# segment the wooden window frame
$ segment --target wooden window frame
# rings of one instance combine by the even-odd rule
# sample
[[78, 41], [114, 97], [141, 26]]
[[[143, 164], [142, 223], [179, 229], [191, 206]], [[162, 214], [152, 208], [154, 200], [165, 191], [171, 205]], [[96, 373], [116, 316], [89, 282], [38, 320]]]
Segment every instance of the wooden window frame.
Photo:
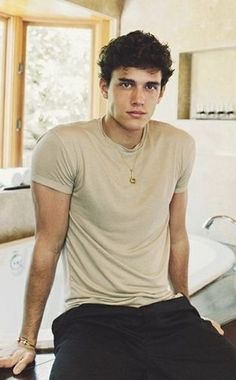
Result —
[[4, 23], [3, 36], [3, 53], [1, 58], [0, 56], [1, 62], [1, 73], [0, 73], [2, 80], [1, 79], [0, 92], [0, 168], [3, 164], [3, 159], [4, 139], [4, 127], [3, 129], [4, 123], [4, 117], [5, 89], [5, 80], [6, 60], [6, 45], [7, 25], [7, 18], [3, 17], [0, 14], [0, 21]]
[[84, 19], [68, 20], [49, 19], [14, 16], [8, 16], [7, 35], [6, 71], [5, 72], [5, 91], [4, 114], [2, 139], [0, 141], [2, 144], [2, 159], [0, 163], [0, 167], [14, 167], [22, 165], [23, 147], [23, 133], [22, 128], [24, 97], [24, 72], [20, 72], [21, 63], [25, 64], [25, 54], [26, 48], [25, 44], [26, 38], [26, 29], [28, 25], [62, 26], [67, 27], [74, 26], [91, 28], [93, 32], [92, 67], [91, 90], [91, 118], [99, 117], [105, 113], [106, 105], [104, 100], [98, 90], [99, 81], [98, 74], [97, 58], [100, 50], [116, 32], [114, 25], [115, 25], [112, 19], [96, 17], [86, 20]]

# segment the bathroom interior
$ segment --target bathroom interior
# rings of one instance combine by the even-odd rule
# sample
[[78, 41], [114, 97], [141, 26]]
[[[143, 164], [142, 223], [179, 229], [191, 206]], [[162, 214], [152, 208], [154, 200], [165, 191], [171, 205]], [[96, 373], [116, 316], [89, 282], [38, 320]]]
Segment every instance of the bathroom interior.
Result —
[[[189, 186], [188, 195], [187, 226], [190, 237], [190, 256], [189, 279], [191, 301], [203, 316], [216, 320], [222, 324], [228, 341], [236, 344], [236, 140], [236, 76], [235, 71], [236, 45], [236, 6], [234, 0], [224, 0], [224, 7], [221, 0], [146, 0], [144, 5], [143, 0], [53, 0], [49, 2], [33, 0], [0, 0], [0, 19], [6, 27], [5, 40], [13, 45], [6, 54], [5, 62], [0, 68], [4, 74], [0, 79], [0, 183], [0, 281], [1, 285], [0, 300], [0, 347], [16, 337], [22, 317], [24, 286], [27, 277], [34, 237], [34, 213], [29, 183], [29, 162], [23, 159], [24, 149], [24, 113], [25, 79], [20, 64], [25, 60], [25, 25], [57, 25], [91, 29], [93, 37], [91, 46], [90, 103], [87, 118], [102, 116], [106, 107], [97, 90], [98, 84], [96, 62], [98, 51], [110, 38], [138, 29], [152, 33], [170, 46], [175, 70], [174, 74], [167, 86], [163, 100], [156, 109], [152, 118], [168, 122], [186, 131], [195, 138], [197, 149], [196, 160]], [[60, 263], [40, 331], [36, 366], [17, 379], [47, 379], [53, 359], [53, 344], [50, 328], [51, 320], [63, 310], [63, 271]], [[0, 380], [15, 378], [10, 370], [0, 370]], [[28, 177], [25, 181], [21, 179], [20, 184], [12, 182], [17, 173]]]

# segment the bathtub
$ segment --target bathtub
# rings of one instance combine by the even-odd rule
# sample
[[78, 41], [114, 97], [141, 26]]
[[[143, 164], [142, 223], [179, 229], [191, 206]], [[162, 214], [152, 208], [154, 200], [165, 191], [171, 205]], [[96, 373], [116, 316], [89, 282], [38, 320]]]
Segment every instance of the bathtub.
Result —
[[232, 268], [235, 262], [235, 255], [233, 251], [228, 247], [216, 241], [211, 240], [207, 238], [202, 237], [195, 235], [190, 235], [190, 246], [189, 269], [189, 294], [192, 295], [205, 286], [215, 280], [222, 275]]
[[[0, 244], [0, 330], [0, 345], [4, 345], [5, 343], [15, 339], [19, 335], [23, 314], [23, 307], [25, 287], [29, 270], [34, 242], [34, 238], [33, 237], [2, 244]], [[50, 329], [51, 324], [53, 319], [63, 311], [64, 303], [63, 271], [61, 259], [59, 260], [53, 286], [50, 293], [44, 314], [39, 335], [39, 348], [50, 348], [52, 345], [52, 335]]]
[[[23, 308], [24, 290], [31, 259], [31, 255], [34, 241], [33, 237], [3, 244], [0, 244], [0, 325], [0, 344], [4, 344], [18, 336], [22, 319]], [[224, 245], [206, 238], [191, 235], [190, 240], [189, 282], [189, 287], [191, 295], [229, 270], [234, 263], [235, 259], [233, 251]], [[55, 279], [46, 307], [40, 330], [38, 342], [38, 347], [47, 349], [53, 346], [52, 335], [50, 329], [52, 320], [63, 311], [64, 290], [63, 289], [63, 272], [61, 260], [59, 260]]]

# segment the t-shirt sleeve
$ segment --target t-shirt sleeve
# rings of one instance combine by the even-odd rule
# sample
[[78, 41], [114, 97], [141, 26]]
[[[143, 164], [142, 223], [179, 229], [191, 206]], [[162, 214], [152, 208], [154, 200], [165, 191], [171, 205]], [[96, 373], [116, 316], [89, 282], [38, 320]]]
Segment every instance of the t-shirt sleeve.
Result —
[[33, 154], [31, 172], [31, 180], [38, 183], [67, 194], [71, 194], [73, 190], [75, 180], [76, 168], [76, 162], [74, 162], [70, 153], [70, 147], [64, 143], [57, 133], [51, 130], [39, 139], [34, 150]]
[[191, 175], [195, 159], [196, 150], [195, 143], [194, 139], [190, 136], [188, 136], [188, 138], [184, 145], [182, 152], [182, 160], [180, 167], [181, 167], [180, 171], [180, 175], [178, 179], [176, 184], [175, 193], [180, 193], [186, 191], [188, 185], [189, 179]]

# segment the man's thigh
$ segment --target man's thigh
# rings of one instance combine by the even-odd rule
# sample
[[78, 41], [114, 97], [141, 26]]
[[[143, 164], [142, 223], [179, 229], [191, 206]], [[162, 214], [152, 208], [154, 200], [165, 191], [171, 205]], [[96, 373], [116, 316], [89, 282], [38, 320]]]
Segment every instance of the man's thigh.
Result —
[[96, 348], [94, 346], [85, 348], [79, 347], [76, 341], [70, 341], [63, 345], [58, 352], [51, 373], [50, 380], [127, 380], [145, 380], [144, 371], [137, 365], [121, 355], [115, 355], [114, 351], [109, 351], [104, 347], [100, 346]]
[[129, 318], [129, 315], [116, 315], [117, 309], [108, 308], [94, 307], [97, 312], [95, 315], [92, 306], [86, 306], [64, 316], [64, 322], [62, 316], [62, 321], [57, 322], [57, 329], [54, 325], [54, 329], [56, 348], [56, 356], [52, 370], [50, 380], [123, 380], [143, 380], [147, 378], [144, 375], [145, 371], [142, 365], [142, 341], [137, 333], [138, 321], [134, 318]]
[[[231, 380], [236, 379], [236, 348], [217, 332], [210, 322], [201, 319], [195, 308], [184, 297], [174, 302], [176, 305], [175, 311], [168, 310], [163, 313], [159, 311], [159, 315], [154, 322], [149, 321], [147, 330], [149, 338], [147, 341], [147, 348], [149, 359], [148, 380], [154, 380], [159, 372], [163, 370], [163, 379], [178, 380], [214, 380]], [[155, 322], [159, 329], [154, 327]]]
[[56, 358], [52, 370], [50, 380], [100, 380], [196, 380], [231, 380], [236, 379], [236, 349], [221, 336], [217, 332], [209, 322], [202, 320], [196, 310], [185, 297], [173, 300], [161, 302], [136, 310], [125, 308], [94, 307], [90, 306], [81, 307], [66, 314], [57, 321], [55, 331]]

